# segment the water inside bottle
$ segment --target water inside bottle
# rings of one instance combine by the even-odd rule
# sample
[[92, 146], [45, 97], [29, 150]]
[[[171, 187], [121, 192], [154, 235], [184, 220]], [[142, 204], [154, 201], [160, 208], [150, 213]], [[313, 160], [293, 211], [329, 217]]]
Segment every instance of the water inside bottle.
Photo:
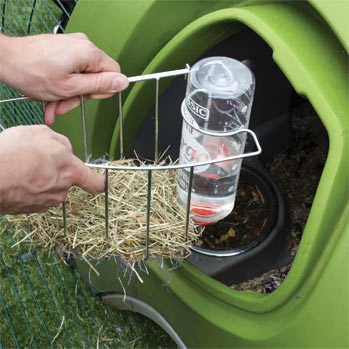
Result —
[[[239, 173], [239, 169], [234, 173], [226, 174], [225, 177], [221, 171], [214, 171], [217, 173], [221, 173], [222, 175], [205, 173], [203, 174], [194, 174], [193, 179], [193, 184], [191, 198], [191, 205], [190, 210], [193, 221], [203, 225], [212, 224], [225, 217], [231, 212], [234, 206], [237, 184], [238, 186]], [[185, 207], [187, 198], [189, 172], [185, 169], [179, 171], [177, 186], [178, 199], [179, 203], [182, 207]]]
[[[228, 215], [233, 209], [241, 164], [241, 160], [229, 160], [207, 165], [194, 167], [194, 172], [192, 185], [191, 212], [192, 219], [196, 222], [202, 224], [212, 224]], [[201, 143], [202, 147], [208, 155], [208, 159], [198, 152], [198, 148], [189, 152], [193, 157], [185, 159], [189, 162], [222, 159], [239, 153], [240, 145], [232, 139], [223, 139], [218, 137], [202, 136], [195, 141]], [[189, 168], [185, 168], [178, 171], [177, 187], [179, 204], [183, 207], [186, 206], [189, 178]], [[185, 138], [182, 141], [182, 146], [186, 147]], [[186, 154], [183, 150], [180, 154]]]

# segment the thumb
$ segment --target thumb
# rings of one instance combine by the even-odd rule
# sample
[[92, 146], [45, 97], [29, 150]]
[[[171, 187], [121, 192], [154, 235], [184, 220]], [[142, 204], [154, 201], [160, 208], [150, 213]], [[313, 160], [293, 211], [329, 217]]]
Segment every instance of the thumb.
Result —
[[111, 72], [102, 72], [98, 73], [81, 73], [73, 75], [71, 79], [71, 84], [77, 88], [72, 94], [76, 96], [76, 95], [87, 94], [106, 94], [115, 93], [124, 90], [129, 85], [128, 78], [124, 75], [119, 73]]
[[97, 194], [103, 192], [105, 188], [105, 177], [102, 175], [95, 172], [84, 164], [80, 159], [76, 158], [76, 175], [73, 184], [78, 186], [88, 192], [92, 194]]

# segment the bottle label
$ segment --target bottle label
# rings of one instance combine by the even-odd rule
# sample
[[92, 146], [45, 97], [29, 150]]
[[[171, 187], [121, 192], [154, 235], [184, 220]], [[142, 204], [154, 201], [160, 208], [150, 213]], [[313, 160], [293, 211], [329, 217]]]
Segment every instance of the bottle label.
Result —
[[[180, 163], [189, 163], [210, 161], [211, 157], [208, 151], [200, 143], [200, 142], [196, 139], [200, 137], [200, 133], [192, 128], [185, 121], [183, 125], [181, 146], [180, 153]], [[194, 173], [198, 173], [205, 172], [210, 166], [210, 164], [207, 165], [197, 166], [194, 169]], [[190, 122], [195, 123], [190, 114], [183, 107], [181, 112], [186, 112], [186, 115]]]
[[206, 122], [209, 118], [209, 109], [206, 108], [200, 105], [194, 101], [191, 97], [187, 97], [186, 100], [186, 105], [189, 110], [197, 116], [205, 120]]

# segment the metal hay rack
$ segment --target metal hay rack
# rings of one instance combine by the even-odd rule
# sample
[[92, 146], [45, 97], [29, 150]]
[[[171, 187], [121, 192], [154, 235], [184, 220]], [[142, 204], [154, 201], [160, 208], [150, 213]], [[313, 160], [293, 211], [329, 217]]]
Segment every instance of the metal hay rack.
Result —
[[[155, 138], [155, 165], [138, 166], [107, 165], [109, 163], [93, 163], [89, 161], [87, 130], [86, 122], [85, 103], [83, 95], [80, 96], [80, 105], [85, 165], [91, 168], [105, 169], [105, 238], [109, 240], [109, 214], [108, 216], [109, 204], [108, 196], [109, 188], [109, 171], [138, 170], [143, 171], [147, 171], [147, 215], [146, 224], [145, 261], [149, 258], [150, 223], [152, 184], [152, 172], [159, 170], [176, 170], [189, 168], [189, 177], [185, 217], [185, 242], [187, 241], [190, 215], [190, 208], [194, 169], [197, 166], [203, 166], [216, 163], [240, 159], [258, 155], [260, 154], [262, 150], [256, 135], [251, 129], [243, 128], [222, 134], [222, 133], [200, 129], [182, 113], [183, 119], [192, 128], [206, 135], [218, 137], [227, 136], [232, 136], [244, 133], [250, 134], [256, 146], [256, 150], [246, 153], [222, 158], [214, 160], [203, 161], [186, 164], [164, 165], [156, 165], [158, 159], [159, 137], [158, 127], [159, 115], [159, 90], [160, 80], [164, 78], [186, 75], [190, 72], [190, 67], [186, 64], [186, 68], [182, 69], [130, 77], [128, 79], [130, 84], [150, 80], [155, 80], [155, 130], [154, 134]], [[123, 149], [123, 141], [124, 137], [123, 122], [124, 117], [123, 113], [122, 92], [118, 92], [119, 106], [119, 120], [120, 142], [120, 158], [124, 158]], [[64, 232], [66, 235], [67, 223], [66, 205], [62, 202], [62, 209]], [[18, 97], [4, 100], [0, 100], [0, 104], [3, 103], [27, 100], [30, 98], [22, 95]], [[0, 129], [4, 130], [6, 128], [0, 122]]]

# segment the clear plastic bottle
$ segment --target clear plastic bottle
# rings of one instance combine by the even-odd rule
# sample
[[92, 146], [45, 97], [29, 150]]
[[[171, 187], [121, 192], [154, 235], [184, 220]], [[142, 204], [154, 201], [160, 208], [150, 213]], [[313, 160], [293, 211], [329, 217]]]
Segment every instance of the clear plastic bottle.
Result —
[[[198, 62], [191, 68], [188, 78], [186, 96], [181, 110], [188, 120], [199, 129], [219, 133], [219, 136], [206, 135], [195, 129], [184, 120], [183, 124], [180, 151], [180, 164], [187, 164], [220, 159], [244, 153], [246, 134], [242, 133], [227, 137], [226, 133], [248, 127], [254, 93], [255, 81], [253, 74], [245, 65], [233, 59], [225, 57], [209, 57]], [[236, 192], [241, 166], [241, 159], [196, 166], [194, 171], [191, 200], [191, 216], [193, 220], [201, 224], [211, 224], [226, 217], [234, 207]], [[179, 204], [186, 208], [189, 177], [189, 167], [178, 171], [177, 186], [177, 196]]]

